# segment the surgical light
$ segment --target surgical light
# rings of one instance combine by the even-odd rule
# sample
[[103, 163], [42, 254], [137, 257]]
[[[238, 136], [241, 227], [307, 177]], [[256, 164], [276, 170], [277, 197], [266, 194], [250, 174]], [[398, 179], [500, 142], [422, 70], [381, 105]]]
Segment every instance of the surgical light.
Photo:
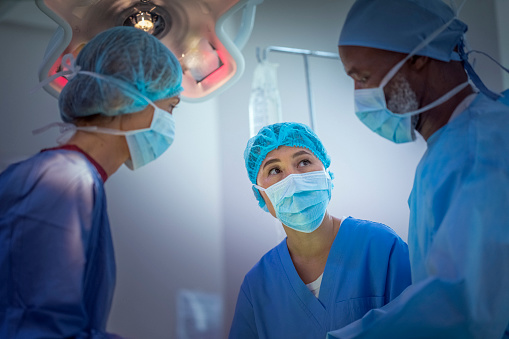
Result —
[[[256, 6], [264, 0], [35, 0], [38, 7], [59, 25], [47, 48], [39, 70], [39, 80], [44, 80], [58, 71], [63, 55], [72, 53], [76, 56], [81, 48], [97, 34], [111, 27], [125, 25], [132, 26], [143, 30], [155, 36], [179, 58], [184, 72], [182, 85], [184, 90], [181, 94], [182, 100], [194, 102], [203, 101], [226, 90], [239, 79], [244, 70], [244, 59], [240, 51], [248, 40], [253, 26]], [[239, 28], [233, 40], [225, 31], [225, 22], [237, 12], [242, 14]], [[45, 90], [57, 98], [67, 79], [59, 78], [44, 86]]]
[[134, 6], [123, 11], [119, 16], [116, 25], [131, 26], [145, 31], [159, 38], [167, 34], [171, 27], [172, 20], [170, 14], [165, 11], [162, 7], [152, 5], [145, 2]]
[[194, 43], [187, 52], [182, 55], [181, 62], [184, 73], [189, 72], [195, 81], [199, 83], [221, 67], [223, 64], [216, 51], [212, 45], [205, 39], [201, 39], [194, 42]]
[[153, 18], [151, 14], [147, 12], [140, 12], [136, 14], [129, 17], [124, 24], [124, 26], [128, 26], [130, 24], [136, 28], [143, 30], [151, 34], [155, 33], [154, 32], [154, 26], [155, 26]]

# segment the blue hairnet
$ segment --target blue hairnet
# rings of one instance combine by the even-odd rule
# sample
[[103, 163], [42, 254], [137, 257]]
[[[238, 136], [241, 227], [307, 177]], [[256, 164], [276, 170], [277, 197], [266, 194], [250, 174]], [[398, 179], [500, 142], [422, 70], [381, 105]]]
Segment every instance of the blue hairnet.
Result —
[[[375, 48], [408, 54], [417, 46], [440, 27], [455, 17], [455, 12], [441, 0], [357, 0], [350, 9], [340, 35], [338, 46], [344, 46], [349, 45]], [[467, 25], [456, 18], [449, 26], [424, 48], [419, 50], [416, 54], [443, 61], [460, 60], [459, 55], [453, 50], [462, 40], [463, 35], [467, 30]]]
[[[245, 163], [249, 178], [252, 184], [256, 184], [259, 170], [262, 163], [269, 152], [281, 146], [301, 147], [309, 149], [322, 163], [325, 169], [328, 169], [330, 165], [330, 158], [326, 150], [317, 135], [307, 126], [300, 123], [288, 122], [269, 125], [261, 128], [257, 135], [249, 139], [244, 154]], [[258, 201], [260, 206], [266, 210], [265, 202], [256, 188], [253, 187], [253, 191]]]
[[149, 104], [140, 94], [154, 102], [158, 100], [169, 98], [179, 94], [182, 90], [182, 70], [179, 62], [172, 52], [155, 37], [139, 29], [121, 26], [112, 28], [102, 32], [89, 41], [77, 56], [76, 65], [80, 67], [82, 71], [89, 71], [106, 76], [106, 80], [79, 73], [65, 85], [59, 97], [59, 103], [61, 118], [66, 122], [70, 122], [75, 118], [98, 114], [113, 116], [140, 111]]

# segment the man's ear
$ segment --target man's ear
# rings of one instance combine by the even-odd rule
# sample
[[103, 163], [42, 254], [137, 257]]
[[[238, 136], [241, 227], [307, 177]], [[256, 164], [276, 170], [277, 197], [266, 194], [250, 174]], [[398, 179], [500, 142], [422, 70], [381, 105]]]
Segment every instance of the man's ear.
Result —
[[408, 61], [411, 67], [416, 70], [418, 71], [424, 68], [430, 60], [430, 58], [426, 56], [413, 55]]

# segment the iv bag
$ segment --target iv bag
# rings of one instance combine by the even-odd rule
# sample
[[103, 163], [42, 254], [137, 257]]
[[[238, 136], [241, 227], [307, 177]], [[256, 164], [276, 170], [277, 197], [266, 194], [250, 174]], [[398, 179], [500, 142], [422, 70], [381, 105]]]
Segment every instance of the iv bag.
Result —
[[277, 76], [276, 71], [278, 64], [268, 62], [265, 60], [257, 64], [254, 73], [251, 94], [249, 104], [249, 117], [250, 137], [255, 136], [262, 127], [275, 123], [282, 122], [281, 102], [277, 84]]

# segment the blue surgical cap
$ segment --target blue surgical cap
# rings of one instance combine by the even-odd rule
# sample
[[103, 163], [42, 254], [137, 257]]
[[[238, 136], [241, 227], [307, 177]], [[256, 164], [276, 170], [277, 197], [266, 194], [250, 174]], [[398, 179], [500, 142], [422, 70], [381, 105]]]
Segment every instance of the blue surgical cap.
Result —
[[[328, 169], [330, 165], [330, 158], [322, 143], [316, 134], [307, 126], [300, 123], [288, 122], [269, 125], [261, 128], [258, 134], [249, 139], [244, 154], [245, 163], [249, 178], [252, 184], [256, 184], [259, 170], [262, 163], [269, 152], [281, 146], [300, 147], [309, 149], [322, 163], [325, 169]], [[253, 191], [258, 201], [260, 206], [266, 210], [265, 202], [259, 193], [257, 189], [253, 187]]]
[[[350, 9], [340, 35], [338, 46], [359, 46], [375, 48], [408, 54], [425, 39], [446, 23], [455, 17], [455, 12], [441, 0], [357, 0]], [[458, 19], [454, 19], [449, 26], [425, 47], [419, 50], [416, 54], [447, 62], [460, 59], [454, 49], [462, 40], [463, 35], [467, 30], [467, 25]]]
[[65, 85], [59, 97], [59, 104], [61, 117], [65, 122], [69, 122], [76, 118], [98, 114], [113, 116], [140, 111], [148, 105], [147, 98], [153, 102], [178, 95], [182, 90], [182, 70], [179, 62], [172, 52], [156, 38], [150, 34], [136, 28], [120, 26], [109, 29], [100, 33], [87, 43], [78, 55], [76, 65], [83, 71], [93, 72], [106, 77], [102, 79], [85, 74], [79, 73]]

